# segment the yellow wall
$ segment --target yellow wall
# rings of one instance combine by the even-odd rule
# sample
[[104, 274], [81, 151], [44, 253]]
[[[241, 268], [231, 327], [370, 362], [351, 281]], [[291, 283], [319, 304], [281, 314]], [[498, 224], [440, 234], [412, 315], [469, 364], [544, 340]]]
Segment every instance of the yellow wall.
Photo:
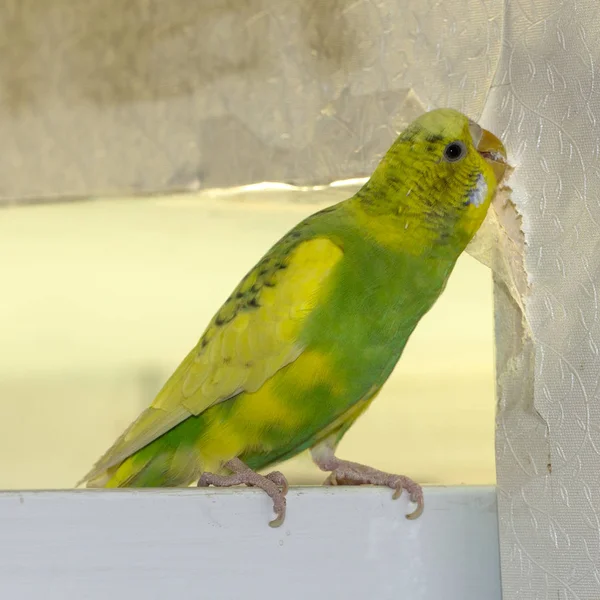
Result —
[[[0, 488], [71, 487], [146, 404], [201, 333], [207, 321], [238, 280], [282, 233], [317, 207], [304, 201], [245, 202], [228, 199], [130, 199], [7, 209], [0, 212], [0, 340]], [[489, 271], [467, 255], [461, 259], [443, 297], [417, 329], [399, 365], [378, 400], [343, 440], [339, 455], [409, 475], [425, 483], [494, 483], [494, 408], [492, 287]], [[317, 483], [324, 478], [304, 454], [282, 467], [292, 483]]]

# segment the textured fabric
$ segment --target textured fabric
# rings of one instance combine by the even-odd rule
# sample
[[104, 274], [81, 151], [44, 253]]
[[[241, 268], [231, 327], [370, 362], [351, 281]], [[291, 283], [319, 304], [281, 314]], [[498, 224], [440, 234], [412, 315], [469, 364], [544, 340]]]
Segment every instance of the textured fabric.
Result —
[[266, 181], [312, 184], [368, 175], [395, 137], [397, 131], [423, 111], [414, 96], [426, 98], [431, 108], [449, 105], [478, 118], [500, 54], [502, 2], [415, 0], [373, 2], [369, 0], [235, 0], [91, 0], [82, 4], [66, 0], [4, 0], [0, 9], [0, 38], [3, 42], [0, 69], [0, 131], [4, 146], [0, 158], [0, 201], [70, 196], [223, 187]]
[[[511, 181], [513, 198], [522, 216], [526, 243], [525, 261], [530, 290], [513, 298], [504, 284], [495, 286], [499, 410], [497, 433], [497, 465], [504, 600], [531, 600], [541, 598], [596, 600], [600, 595], [600, 377], [598, 290], [600, 282], [600, 180], [599, 176], [600, 98], [597, 91], [600, 56], [600, 4], [595, 0], [566, 3], [556, 0], [530, 0], [506, 3], [503, 53], [481, 122], [503, 137], [516, 168]], [[512, 262], [518, 279], [519, 261]]]

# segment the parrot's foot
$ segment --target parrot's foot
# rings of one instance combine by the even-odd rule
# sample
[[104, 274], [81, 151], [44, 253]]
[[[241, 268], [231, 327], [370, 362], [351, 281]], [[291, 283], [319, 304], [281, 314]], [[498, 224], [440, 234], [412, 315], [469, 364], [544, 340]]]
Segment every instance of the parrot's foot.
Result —
[[315, 448], [312, 452], [313, 459], [321, 470], [331, 472], [325, 481], [324, 485], [364, 485], [362, 484], [385, 486], [394, 490], [393, 499], [399, 498], [404, 490], [408, 492], [411, 501], [417, 504], [417, 508], [411, 513], [405, 516], [409, 519], [416, 519], [421, 515], [424, 509], [424, 496], [421, 486], [406, 476], [392, 474], [357, 463], [339, 459], [334, 455], [333, 450], [326, 448]]
[[198, 482], [198, 487], [206, 487], [212, 485], [218, 487], [227, 487], [244, 484], [250, 486], [254, 486], [259, 488], [266, 492], [273, 501], [273, 506], [276, 518], [268, 524], [272, 527], [278, 527], [284, 522], [286, 509], [286, 500], [285, 496], [288, 490], [288, 484], [284, 475], [278, 471], [274, 471], [264, 476], [257, 473], [244, 464], [241, 460], [235, 458], [224, 464], [224, 467], [232, 471], [232, 475], [218, 475], [206, 472], [202, 474]]

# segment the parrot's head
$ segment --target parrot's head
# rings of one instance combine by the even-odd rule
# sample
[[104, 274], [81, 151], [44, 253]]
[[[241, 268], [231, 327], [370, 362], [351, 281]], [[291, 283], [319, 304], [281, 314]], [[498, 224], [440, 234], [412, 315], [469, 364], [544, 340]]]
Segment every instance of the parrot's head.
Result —
[[451, 109], [437, 109], [423, 114], [409, 125], [399, 136], [380, 163], [370, 180], [359, 194], [366, 200], [369, 195], [372, 201], [379, 202], [381, 212], [392, 213], [406, 229], [420, 230], [430, 243], [453, 244], [458, 251], [462, 251], [482, 224], [499, 183], [503, 178], [507, 167], [505, 147], [498, 138], [461, 113]]

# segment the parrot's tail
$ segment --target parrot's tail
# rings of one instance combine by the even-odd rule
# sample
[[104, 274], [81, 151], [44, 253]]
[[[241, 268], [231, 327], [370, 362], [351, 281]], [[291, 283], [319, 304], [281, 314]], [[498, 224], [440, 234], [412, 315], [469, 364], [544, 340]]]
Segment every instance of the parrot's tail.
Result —
[[186, 486], [198, 479], [202, 471], [197, 454], [183, 451], [159, 438], [152, 443], [130, 456], [119, 464], [109, 468], [95, 476], [86, 482], [86, 487], [90, 488], [147, 487], [167, 487]]
[[[119, 440], [115, 443], [115, 449], [110, 449], [81, 481], [91, 488], [106, 487], [110, 488], [125, 487], [174, 487], [187, 486], [198, 480], [204, 471], [217, 472], [224, 463], [243, 452], [245, 442], [244, 437], [231, 432], [231, 422], [226, 419], [232, 406], [227, 403], [220, 403], [200, 415], [187, 418], [146, 445], [138, 448], [130, 453], [122, 450]], [[149, 414], [150, 422], [159, 410]], [[228, 423], [229, 429], [224, 428], [224, 423]]]

